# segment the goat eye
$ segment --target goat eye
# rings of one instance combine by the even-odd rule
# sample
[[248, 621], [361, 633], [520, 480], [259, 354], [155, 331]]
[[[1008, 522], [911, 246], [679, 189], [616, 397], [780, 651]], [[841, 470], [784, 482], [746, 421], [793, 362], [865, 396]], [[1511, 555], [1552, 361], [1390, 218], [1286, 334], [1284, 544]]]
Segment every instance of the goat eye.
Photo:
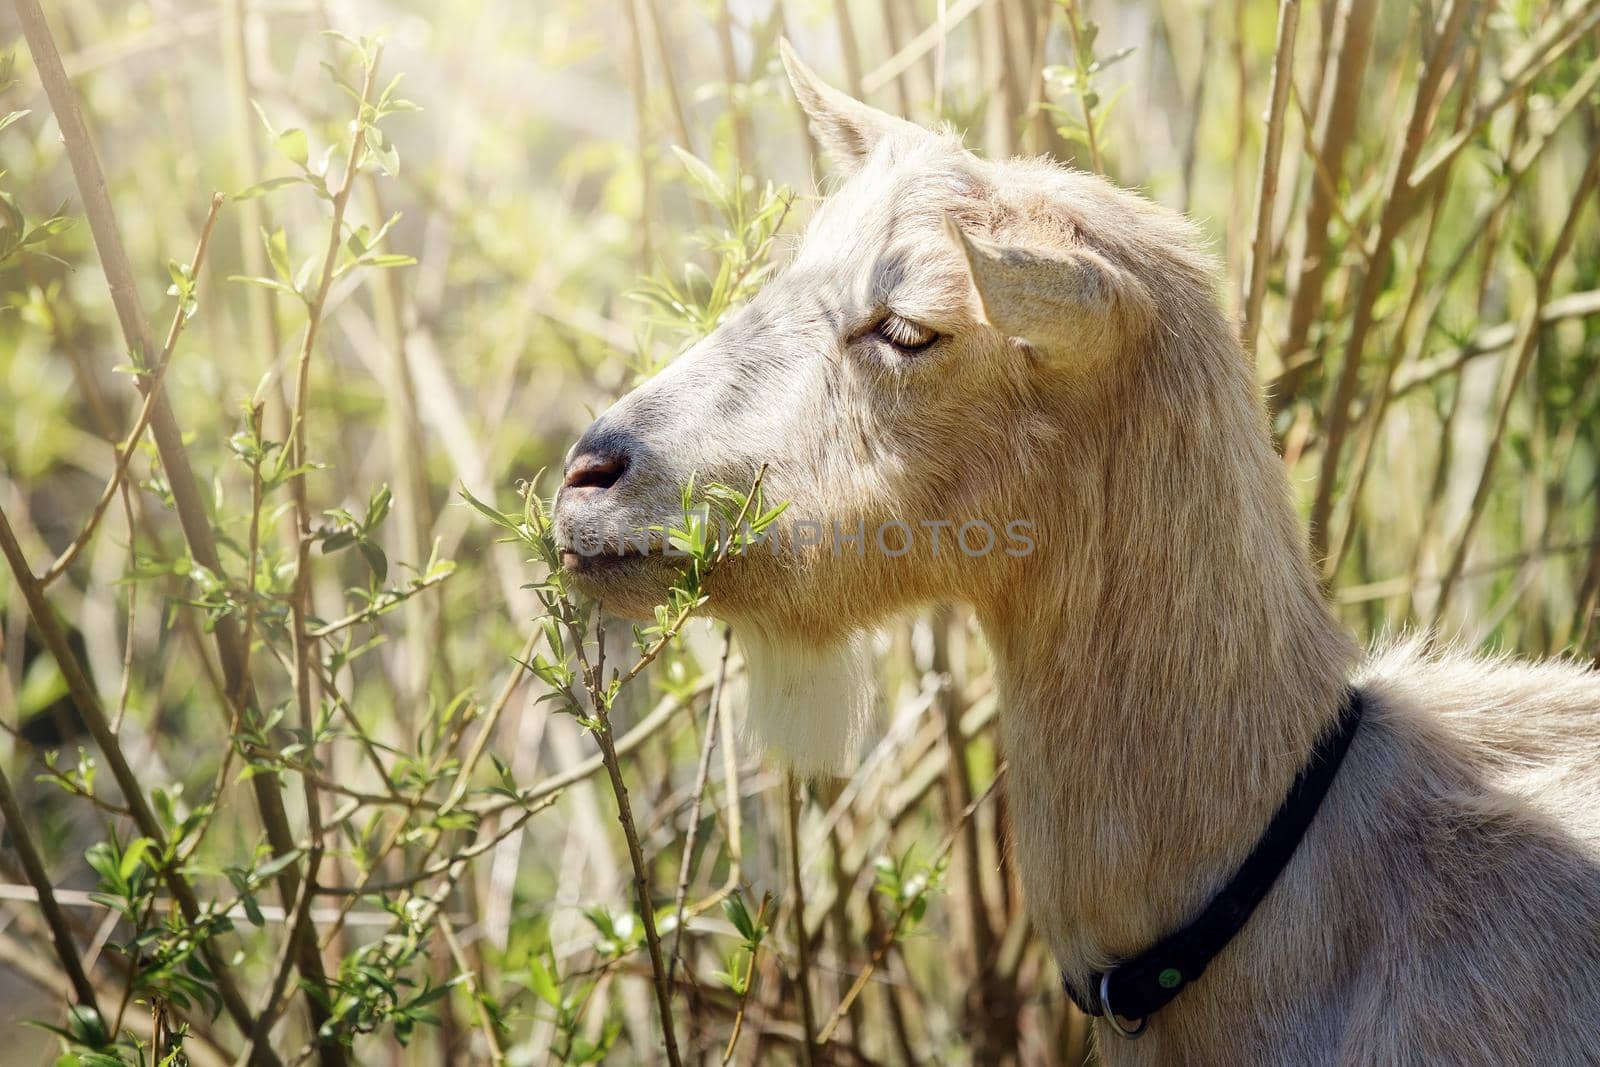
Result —
[[940, 336], [937, 332], [924, 326], [890, 313], [884, 317], [872, 332], [879, 338], [903, 353], [912, 354], [920, 352], [930, 347]]

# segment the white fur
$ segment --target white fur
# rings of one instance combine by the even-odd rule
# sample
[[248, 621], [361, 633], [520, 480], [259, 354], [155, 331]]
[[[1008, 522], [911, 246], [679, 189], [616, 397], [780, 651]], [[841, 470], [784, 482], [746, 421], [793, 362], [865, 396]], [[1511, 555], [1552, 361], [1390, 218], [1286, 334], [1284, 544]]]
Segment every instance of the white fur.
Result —
[[859, 632], [834, 645], [809, 644], [749, 625], [736, 630], [747, 667], [750, 696], [744, 731], [747, 740], [771, 752], [802, 777], [849, 773], [856, 762], [875, 701], [871, 636]]

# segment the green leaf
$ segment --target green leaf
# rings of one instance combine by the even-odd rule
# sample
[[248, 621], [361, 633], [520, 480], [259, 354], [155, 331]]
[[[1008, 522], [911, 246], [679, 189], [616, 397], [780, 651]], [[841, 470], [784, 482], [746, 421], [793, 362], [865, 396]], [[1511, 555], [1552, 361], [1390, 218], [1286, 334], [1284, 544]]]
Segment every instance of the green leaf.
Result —
[[535, 958], [530, 962], [529, 989], [543, 1001], [551, 1006], [560, 1009], [562, 998], [559, 982], [555, 975], [553, 966], [547, 966], [543, 960]]
[[281, 292], [299, 297], [302, 295], [291, 286], [274, 278], [245, 276], [241, 275], [229, 275], [228, 280], [234, 282], [239, 282]]
[[296, 292], [300, 294], [303, 300], [309, 301], [307, 294], [312, 291], [311, 283], [322, 265], [322, 257], [316, 254], [308, 256], [294, 276], [292, 284]]
[[15, 234], [20, 234], [25, 224], [25, 217], [12, 198], [0, 190], [0, 236], [4, 236], [8, 230]]
[[322, 31], [322, 35], [343, 44], [351, 50], [364, 57], [366, 53], [365, 45], [350, 35], [338, 30], [328, 29]]
[[68, 1014], [68, 1025], [76, 1042], [92, 1049], [102, 1049], [110, 1045], [111, 1041], [110, 1035], [101, 1016], [93, 1007], [78, 1004], [71, 1007]]
[[23, 677], [23, 683], [16, 697], [19, 717], [25, 719], [42, 711], [68, 694], [67, 684], [55, 661], [46, 655], [35, 658]]
[[736, 893], [724, 899], [722, 906], [725, 914], [728, 919], [746, 940], [751, 941], [756, 940], [756, 931], [755, 924], [741, 896]]
[[255, 869], [253, 876], [258, 883], [272, 878], [299, 859], [302, 853], [301, 849], [291, 849]]
[[75, 220], [60, 215], [49, 219], [32, 228], [22, 239], [21, 244], [25, 246], [38, 243], [52, 236], [70, 229], [74, 225]]
[[476, 497], [462, 483], [458, 485], [458, 492], [467, 503], [495, 525], [508, 530], [516, 530], [520, 524], [518, 519], [497, 509]]
[[304, 131], [298, 128], [289, 128], [278, 134], [275, 139], [275, 146], [279, 152], [296, 165], [304, 168], [308, 165], [309, 155], [309, 144], [307, 136]]
[[286, 176], [268, 179], [250, 186], [231, 195], [231, 199], [238, 201], [249, 200], [280, 188], [305, 181], [301, 176]]
[[385, 482], [375, 491], [370, 501], [365, 519], [362, 525], [363, 529], [369, 532], [382, 523], [389, 513], [392, 503], [392, 491]]
[[141, 865], [147, 852], [153, 847], [153, 843], [149, 838], [139, 837], [131, 841], [122, 856], [119, 866], [119, 875], [124, 882], [130, 881]]
[[164, 828], [172, 829], [178, 821], [172, 791], [158, 787], [151, 790], [151, 800], [156, 813]]
[[120, 877], [118, 857], [112, 844], [105, 842], [95, 842], [85, 852], [86, 861], [99, 877], [102, 884], [112, 889], [122, 889], [122, 881]]
[[674, 145], [672, 151], [682, 164], [694, 184], [702, 191], [703, 195], [715, 205], [723, 205], [728, 203], [730, 198], [728, 187], [709, 165], [681, 147]]
[[251, 105], [269, 136], [276, 138], [278, 133], [258, 101], [251, 99]]
[[388, 564], [386, 555], [382, 548], [370, 540], [360, 540], [358, 544], [358, 549], [380, 582], [386, 581]]
[[285, 231], [281, 227], [270, 233], [263, 228], [262, 233], [263, 242], [272, 267], [278, 278], [285, 282], [290, 280], [290, 262]]
[[368, 125], [364, 130], [364, 137], [367, 149], [376, 163], [387, 176], [394, 176], [398, 173], [400, 162], [397, 152], [378, 127]]

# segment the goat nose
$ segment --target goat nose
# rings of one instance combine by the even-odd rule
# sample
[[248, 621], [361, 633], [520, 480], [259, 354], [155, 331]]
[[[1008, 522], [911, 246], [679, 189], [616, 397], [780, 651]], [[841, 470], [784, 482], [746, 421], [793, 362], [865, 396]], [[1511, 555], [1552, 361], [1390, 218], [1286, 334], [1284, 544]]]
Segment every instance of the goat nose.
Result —
[[584, 451], [574, 458], [569, 465], [563, 481], [563, 487], [567, 489], [592, 488], [604, 491], [609, 489], [622, 479], [629, 466], [629, 456], [623, 451]]

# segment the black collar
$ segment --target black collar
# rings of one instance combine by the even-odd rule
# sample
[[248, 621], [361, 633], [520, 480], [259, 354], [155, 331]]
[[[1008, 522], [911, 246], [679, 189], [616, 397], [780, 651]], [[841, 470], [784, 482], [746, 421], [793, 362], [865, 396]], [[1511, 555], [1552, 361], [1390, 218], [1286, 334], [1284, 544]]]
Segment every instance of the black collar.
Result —
[[1090, 1017], [1104, 1015], [1117, 1033], [1130, 1038], [1143, 1032], [1149, 1017], [1176, 997], [1242, 929], [1288, 863], [1313, 820], [1345, 756], [1363, 716], [1363, 698], [1355, 688], [1348, 689], [1334, 729], [1320, 738], [1261, 838], [1235, 874], [1195, 919], [1137, 956], [1120, 961], [1106, 971], [1091, 975], [1087, 996], [1063, 976], [1064, 988], [1075, 1004]]

